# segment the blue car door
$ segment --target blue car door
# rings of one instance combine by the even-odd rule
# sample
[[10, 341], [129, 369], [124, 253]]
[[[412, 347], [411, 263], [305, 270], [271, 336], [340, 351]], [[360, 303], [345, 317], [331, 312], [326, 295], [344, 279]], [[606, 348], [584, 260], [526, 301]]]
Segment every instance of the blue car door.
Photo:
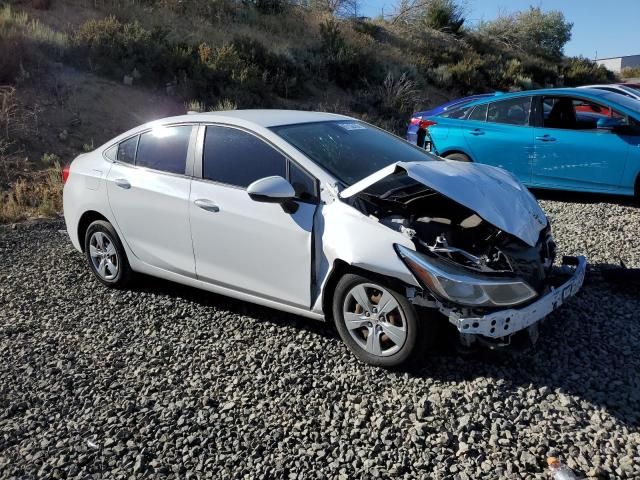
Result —
[[526, 96], [502, 100], [486, 104], [477, 105], [462, 126], [466, 142], [471, 152], [474, 161], [503, 168], [511, 172], [523, 183], [529, 184], [531, 179], [531, 158], [533, 150], [533, 128], [529, 127], [532, 97]]
[[624, 116], [605, 106], [578, 97], [552, 96], [539, 97], [541, 102], [539, 127], [535, 128], [535, 150], [533, 164], [532, 185], [575, 190], [613, 192], [620, 188], [631, 146], [628, 138], [614, 130], [598, 128], [598, 120], [602, 118], [624, 118]]

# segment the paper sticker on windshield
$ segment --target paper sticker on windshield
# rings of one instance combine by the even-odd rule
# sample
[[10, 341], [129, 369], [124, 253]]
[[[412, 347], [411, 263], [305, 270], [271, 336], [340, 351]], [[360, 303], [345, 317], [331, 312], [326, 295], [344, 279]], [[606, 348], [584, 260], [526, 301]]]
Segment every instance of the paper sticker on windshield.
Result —
[[360, 130], [366, 130], [366, 127], [358, 123], [353, 122], [351, 123], [341, 123], [337, 125], [347, 131]]

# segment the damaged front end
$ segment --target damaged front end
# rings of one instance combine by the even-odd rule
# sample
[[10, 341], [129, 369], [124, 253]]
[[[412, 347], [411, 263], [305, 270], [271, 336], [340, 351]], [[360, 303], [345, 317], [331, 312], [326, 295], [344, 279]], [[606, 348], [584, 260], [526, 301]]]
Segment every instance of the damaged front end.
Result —
[[478, 340], [491, 346], [509, 345], [513, 333], [526, 329], [532, 342], [537, 339], [537, 323], [580, 289], [587, 263], [582, 257], [567, 261], [575, 268], [568, 273], [569, 266], [554, 270], [556, 249], [546, 217], [530, 193], [507, 173], [491, 167], [453, 162], [397, 163], [342, 192], [341, 196], [364, 214], [410, 238], [415, 249], [396, 244], [396, 251], [423, 289], [411, 294], [413, 304], [439, 309], [458, 330], [464, 344], [469, 345]]

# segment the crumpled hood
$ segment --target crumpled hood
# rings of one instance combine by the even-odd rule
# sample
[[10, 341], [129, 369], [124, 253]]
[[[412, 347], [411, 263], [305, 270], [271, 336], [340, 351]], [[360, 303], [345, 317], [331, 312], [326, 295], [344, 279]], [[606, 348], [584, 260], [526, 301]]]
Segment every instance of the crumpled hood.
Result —
[[384, 178], [401, 170], [405, 170], [408, 176], [473, 211], [485, 221], [533, 246], [537, 243], [541, 231], [547, 224], [546, 216], [533, 196], [522, 184], [509, 173], [502, 169], [482, 164], [443, 160], [444, 161], [398, 162], [378, 171], [340, 192], [340, 198], [348, 198], [366, 189]]

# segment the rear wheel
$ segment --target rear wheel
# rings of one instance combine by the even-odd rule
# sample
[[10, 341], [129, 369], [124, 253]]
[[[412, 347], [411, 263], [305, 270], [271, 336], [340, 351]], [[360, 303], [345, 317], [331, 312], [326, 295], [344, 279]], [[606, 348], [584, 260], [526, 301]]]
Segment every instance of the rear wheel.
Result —
[[343, 341], [354, 354], [363, 362], [377, 366], [392, 367], [400, 365], [419, 355], [425, 346], [421, 335], [423, 330], [415, 309], [406, 297], [390, 286], [380, 281], [353, 274], [346, 274], [337, 284], [333, 300], [333, 313], [337, 329]]
[[91, 223], [87, 229], [85, 235], [85, 253], [89, 267], [99, 281], [105, 285], [110, 287], [119, 288], [126, 286], [130, 280], [132, 273], [124, 249], [120, 240], [112, 225], [108, 222], [103, 220], [98, 220]]
[[452, 153], [444, 156], [444, 158], [449, 159], [447, 160], [452, 160], [464, 162], [471, 162], [471, 159], [466, 155], [462, 153]]

